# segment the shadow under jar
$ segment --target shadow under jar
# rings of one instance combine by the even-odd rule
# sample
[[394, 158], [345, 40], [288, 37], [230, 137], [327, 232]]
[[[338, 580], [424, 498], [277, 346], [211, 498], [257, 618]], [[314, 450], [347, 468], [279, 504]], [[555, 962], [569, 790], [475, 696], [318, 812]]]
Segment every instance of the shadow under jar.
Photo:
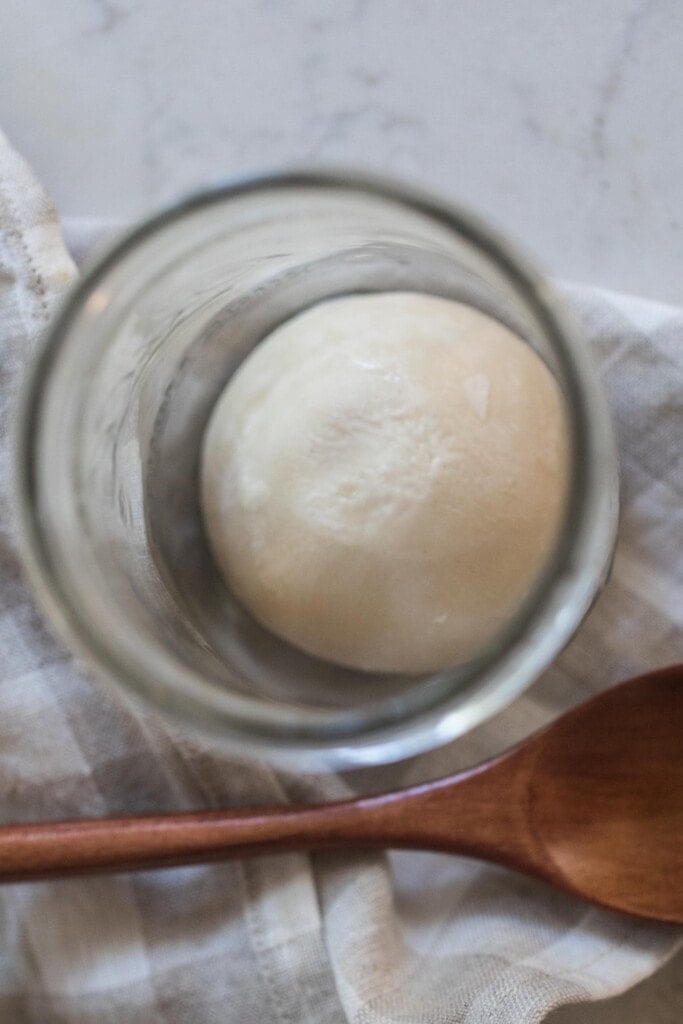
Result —
[[[184, 721], [223, 739], [227, 748], [306, 769], [350, 767], [397, 760], [443, 744], [485, 720], [530, 686], [576, 630], [608, 572], [617, 522], [616, 458], [608, 413], [578, 329], [545, 280], [504, 240], [462, 210], [388, 181], [350, 174], [303, 172], [247, 180], [196, 195], [135, 228], [94, 265], [69, 297], [32, 369], [25, 393], [19, 446], [19, 493], [25, 555], [36, 596], [59, 632], [93, 671]], [[570, 490], [561, 538], [533, 594], [495, 641], [473, 661], [427, 678], [356, 672], [311, 658], [262, 629], [229, 593], [207, 546], [199, 502], [199, 465], [203, 432], [225, 384], [254, 346], [281, 322], [323, 298], [381, 291], [425, 292], [469, 303], [510, 327], [539, 354], [554, 374], [566, 403], [572, 462]]]

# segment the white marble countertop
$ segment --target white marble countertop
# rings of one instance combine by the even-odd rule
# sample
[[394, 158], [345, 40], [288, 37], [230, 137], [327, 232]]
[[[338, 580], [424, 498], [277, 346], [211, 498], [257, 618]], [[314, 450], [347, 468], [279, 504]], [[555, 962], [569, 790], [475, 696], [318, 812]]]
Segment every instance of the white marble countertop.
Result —
[[683, 32], [683, 7], [678, 0], [514, 0], [195, 0], [4, 0], [0, 6], [0, 124], [34, 165], [66, 214], [129, 216], [141, 213], [191, 187], [245, 170], [289, 163], [344, 162], [405, 175], [475, 207], [514, 236], [553, 274], [683, 303], [683, 134], [683, 93], [679, 87]]

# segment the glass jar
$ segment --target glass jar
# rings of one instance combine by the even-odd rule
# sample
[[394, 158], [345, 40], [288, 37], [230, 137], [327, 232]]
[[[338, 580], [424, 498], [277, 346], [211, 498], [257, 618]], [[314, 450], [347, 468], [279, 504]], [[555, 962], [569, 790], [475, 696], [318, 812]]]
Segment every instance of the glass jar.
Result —
[[[400, 759], [453, 740], [494, 714], [525, 690], [560, 651], [584, 617], [608, 572], [617, 523], [617, 462], [608, 413], [579, 329], [547, 282], [510, 243], [459, 208], [391, 182], [353, 174], [302, 172], [246, 180], [197, 194], [136, 227], [88, 269], [53, 324], [26, 385], [19, 443], [19, 496], [25, 557], [37, 599], [67, 643], [96, 675], [224, 741], [230, 749], [307, 769], [369, 765]], [[216, 398], [248, 352], [279, 323], [312, 303], [339, 294], [397, 290], [426, 292], [470, 303], [509, 326], [546, 361], [565, 398], [572, 453], [571, 485], [561, 538], [533, 594], [501, 635], [472, 662], [427, 678], [359, 673], [313, 659], [266, 632], [234, 600], [216, 571], [205, 540], [198, 498], [198, 461], [203, 432]]]

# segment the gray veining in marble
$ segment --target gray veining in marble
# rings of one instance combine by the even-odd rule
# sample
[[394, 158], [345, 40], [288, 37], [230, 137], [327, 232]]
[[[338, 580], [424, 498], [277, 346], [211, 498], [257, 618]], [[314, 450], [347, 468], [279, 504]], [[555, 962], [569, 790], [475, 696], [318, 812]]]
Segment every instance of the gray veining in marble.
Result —
[[555, 274], [683, 303], [683, 174], [683, 94], [679, 85], [683, 34], [683, 5], [677, 0], [515, 0], [428, 0], [200, 0], [192, 5], [178, 0], [5, 0], [0, 6], [0, 123], [33, 162], [67, 214], [133, 215], [204, 182], [249, 169], [291, 163], [344, 161], [408, 176], [470, 204], [513, 234]]

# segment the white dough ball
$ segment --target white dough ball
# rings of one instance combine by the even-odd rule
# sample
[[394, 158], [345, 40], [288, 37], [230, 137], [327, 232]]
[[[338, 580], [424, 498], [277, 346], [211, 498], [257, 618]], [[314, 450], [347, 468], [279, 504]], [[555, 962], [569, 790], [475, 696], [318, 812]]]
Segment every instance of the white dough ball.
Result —
[[567, 431], [562, 394], [541, 358], [501, 323], [464, 304], [419, 293], [384, 293], [333, 299], [310, 308], [277, 328], [249, 355], [218, 400], [205, 436], [202, 472], [202, 501], [208, 537], [217, 563], [232, 591], [262, 625], [304, 650], [327, 660], [365, 670], [413, 673], [435, 671], [467, 661], [492, 639], [528, 595], [556, 540], [564, 512], [569, 466]]

